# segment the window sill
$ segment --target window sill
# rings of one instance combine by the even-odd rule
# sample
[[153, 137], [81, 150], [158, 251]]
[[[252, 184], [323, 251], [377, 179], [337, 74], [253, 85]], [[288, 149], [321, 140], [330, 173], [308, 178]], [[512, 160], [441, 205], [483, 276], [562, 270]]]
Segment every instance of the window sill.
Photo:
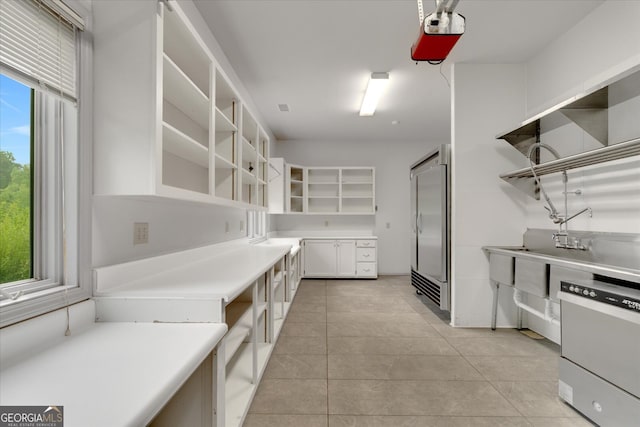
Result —
[[77, 286], [56, 286], [45, 289], [25, 294], [15, 300], [7, 299], [0, 300], [0, 328], [59, 309], [68, 305], [76, 303], [89, 298], [90, 294], [87, 290]]

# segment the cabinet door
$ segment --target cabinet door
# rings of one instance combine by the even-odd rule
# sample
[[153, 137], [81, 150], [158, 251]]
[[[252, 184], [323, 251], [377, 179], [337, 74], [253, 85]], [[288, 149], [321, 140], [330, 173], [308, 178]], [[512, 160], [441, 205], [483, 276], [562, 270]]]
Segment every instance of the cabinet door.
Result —
[[337, 242], [337, 257], [338, 263], [336, 275], [338, 277], [354, 277], [356, 274], [356, 242], [353, 240], [341, 240]]
[[285, 176], [290, 174], [285, 172], [284, 158], [271, 158], [270, 160], [271, 168], [267, 162], [268, 176], [268, 198], [269, 214], [277, 214], [284, 213], [286, 209], [290, 209], [285, 206]]
[[305, 271], [304, 275], [307, 277], [331, 277], [335, 276], [337, 268], [336, 241], [332, 240], [306, 240], [304, 244], [304, 259]]

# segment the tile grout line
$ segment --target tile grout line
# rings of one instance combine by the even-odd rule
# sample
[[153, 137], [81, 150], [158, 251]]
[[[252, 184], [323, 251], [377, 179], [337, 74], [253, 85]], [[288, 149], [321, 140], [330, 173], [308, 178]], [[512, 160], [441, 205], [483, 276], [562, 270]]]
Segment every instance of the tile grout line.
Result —
[[325, 349], [326, 371], [327, 374], [326, 379], [326, 426], [329, 427], [329, 369], [328, 352], [329, 348], [328, 333], [328, 305], [327, 284], [325, 279], [325, 324], [325, 341], [326, 345]]

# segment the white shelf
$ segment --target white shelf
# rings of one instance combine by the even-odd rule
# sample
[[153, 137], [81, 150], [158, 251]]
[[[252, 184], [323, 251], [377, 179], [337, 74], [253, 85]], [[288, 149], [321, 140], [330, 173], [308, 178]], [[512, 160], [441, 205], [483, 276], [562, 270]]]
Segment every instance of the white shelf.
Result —
[[163, 149], [175, 155], [198, 165], [208, 168], [209, 164], [208, 153], [208, 148], [169, 124], [163, 121]]
[[282, 316], [282, 317], [275, 319], [274, 320], [274, 336], [278, 337], [284, 324], [285, 316]]
[[243, 185], [250, 184], [256, 184], [257, 180], [255, 176], [250, 172], [242, 167], [242, 181]]
[[163, 71], [164, 75], [163, 84], [163, 98], [175, 106], [196, 122], [204, 129], [209, 129], [209, 99], [171, 59], [165, 53], [163, 56]]
[[274, 275], [273, 284], [274, 293], [284, 282], [284, 279], [283, 281], [284, 276], [282, 271], [279, 271], [278, 273]]
[[228, 365], [226, 374], [225, 391], [225, 427], [230, 427], [241, 426], [248, 411], [250, 403], [256, 391], [257, 385], [253, 383], [253, 356], [252, 345], [248, 343], [244, 343], [237, 349], [236, 356]]
[[165, 13], [163, 21], [163, 36], [162, 45], [163, 51], [200, 89], [203, 93], [208, 94], [210, 91], [210, 73], [211, 59], [203, 45], [197, 39], [197, 35], [192, 32], [181, 18], [178, 13]]
[[242, 345], [244, 341], [250, 334], [252, 330], [252, 303], [246, 303], [234, 302], [226, 307], [226, 322], [229, 326], [229, 330], [225, 337], [225, 363], [227, 365]]
[[220, 155], [216, 154], [215, 155], [215, 167], [221, 169], [235, 169], [238, 167], [235, 165], [230, 161]]
[[258, 317], [262, 315], [264, 314], [262, 313], [266, 313], [268, 305], [266, 302], [262, 302], [264, 303], [257, 303], [256, 306], [257, 313]]
[[373, 168], [342, 168], [342, 184], [373, 184]]
[[344, 195], [343, 193], [342, 199], [373, 199], [373, 196], [369, 195]]
[[[225, 427], [238, 427], [242, 425], [249, 409], [250, 403], [257, 389], [257, 384], [252, 384], [253, 366], [253, 353], [251, 344], [244, 343], [237, 353], [237, 357], [227, 366], [225, 389]], [[273, 349], [273, 345], [268, 343], [257, 343], [257, 359], [258, 383], [262, 376], [266, 367], [269, 358]]]
[[243, 150], [246, 149], [252, 152], [253, 154], [254, 152], [256, 157], [257, 157], [257, 153], [256, 149], [250, 142], [247, 138], [243, 136], [242, 138], [243, 146]]
[[372, 185], [373, 183], [371, 180], [367, 181], [344, 181], [343, 179], [342, 184], [345, 185]]
[[242, 112], [242, 135], [247, 141], [252, 141], [255, 143], [251, 145], [255, 148], [258, 143], [258, 125], [253, 117], [243, 105]]
[[237, 131], [237, 122], [238, 112], [237, 114], [238, 97], [225, 78], [222, 74], [221, 70], [216, 69], [215, 84], [215, 109], [220, 112], [229, 123], [233, 124]]
[[217, 107], [215, 107], [215, 128], [216, 132], [233, 132], [237, 131], [237, 126]]
[[340, 168], [313, 168], [309, 167], [307, 170], [308, 182], [311, 184], [339, 184], [340, 180]]

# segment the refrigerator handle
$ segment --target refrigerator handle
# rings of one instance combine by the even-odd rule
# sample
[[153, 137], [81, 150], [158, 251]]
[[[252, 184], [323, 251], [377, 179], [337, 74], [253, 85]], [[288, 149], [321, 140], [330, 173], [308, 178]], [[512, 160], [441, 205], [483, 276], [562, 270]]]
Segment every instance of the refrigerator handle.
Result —
[[422, 212], [420, 212], [420, 213], [416, 215], [416, 227], [418, 232], [421, 233], [422, 233], [423, 222], [422, 217]]

